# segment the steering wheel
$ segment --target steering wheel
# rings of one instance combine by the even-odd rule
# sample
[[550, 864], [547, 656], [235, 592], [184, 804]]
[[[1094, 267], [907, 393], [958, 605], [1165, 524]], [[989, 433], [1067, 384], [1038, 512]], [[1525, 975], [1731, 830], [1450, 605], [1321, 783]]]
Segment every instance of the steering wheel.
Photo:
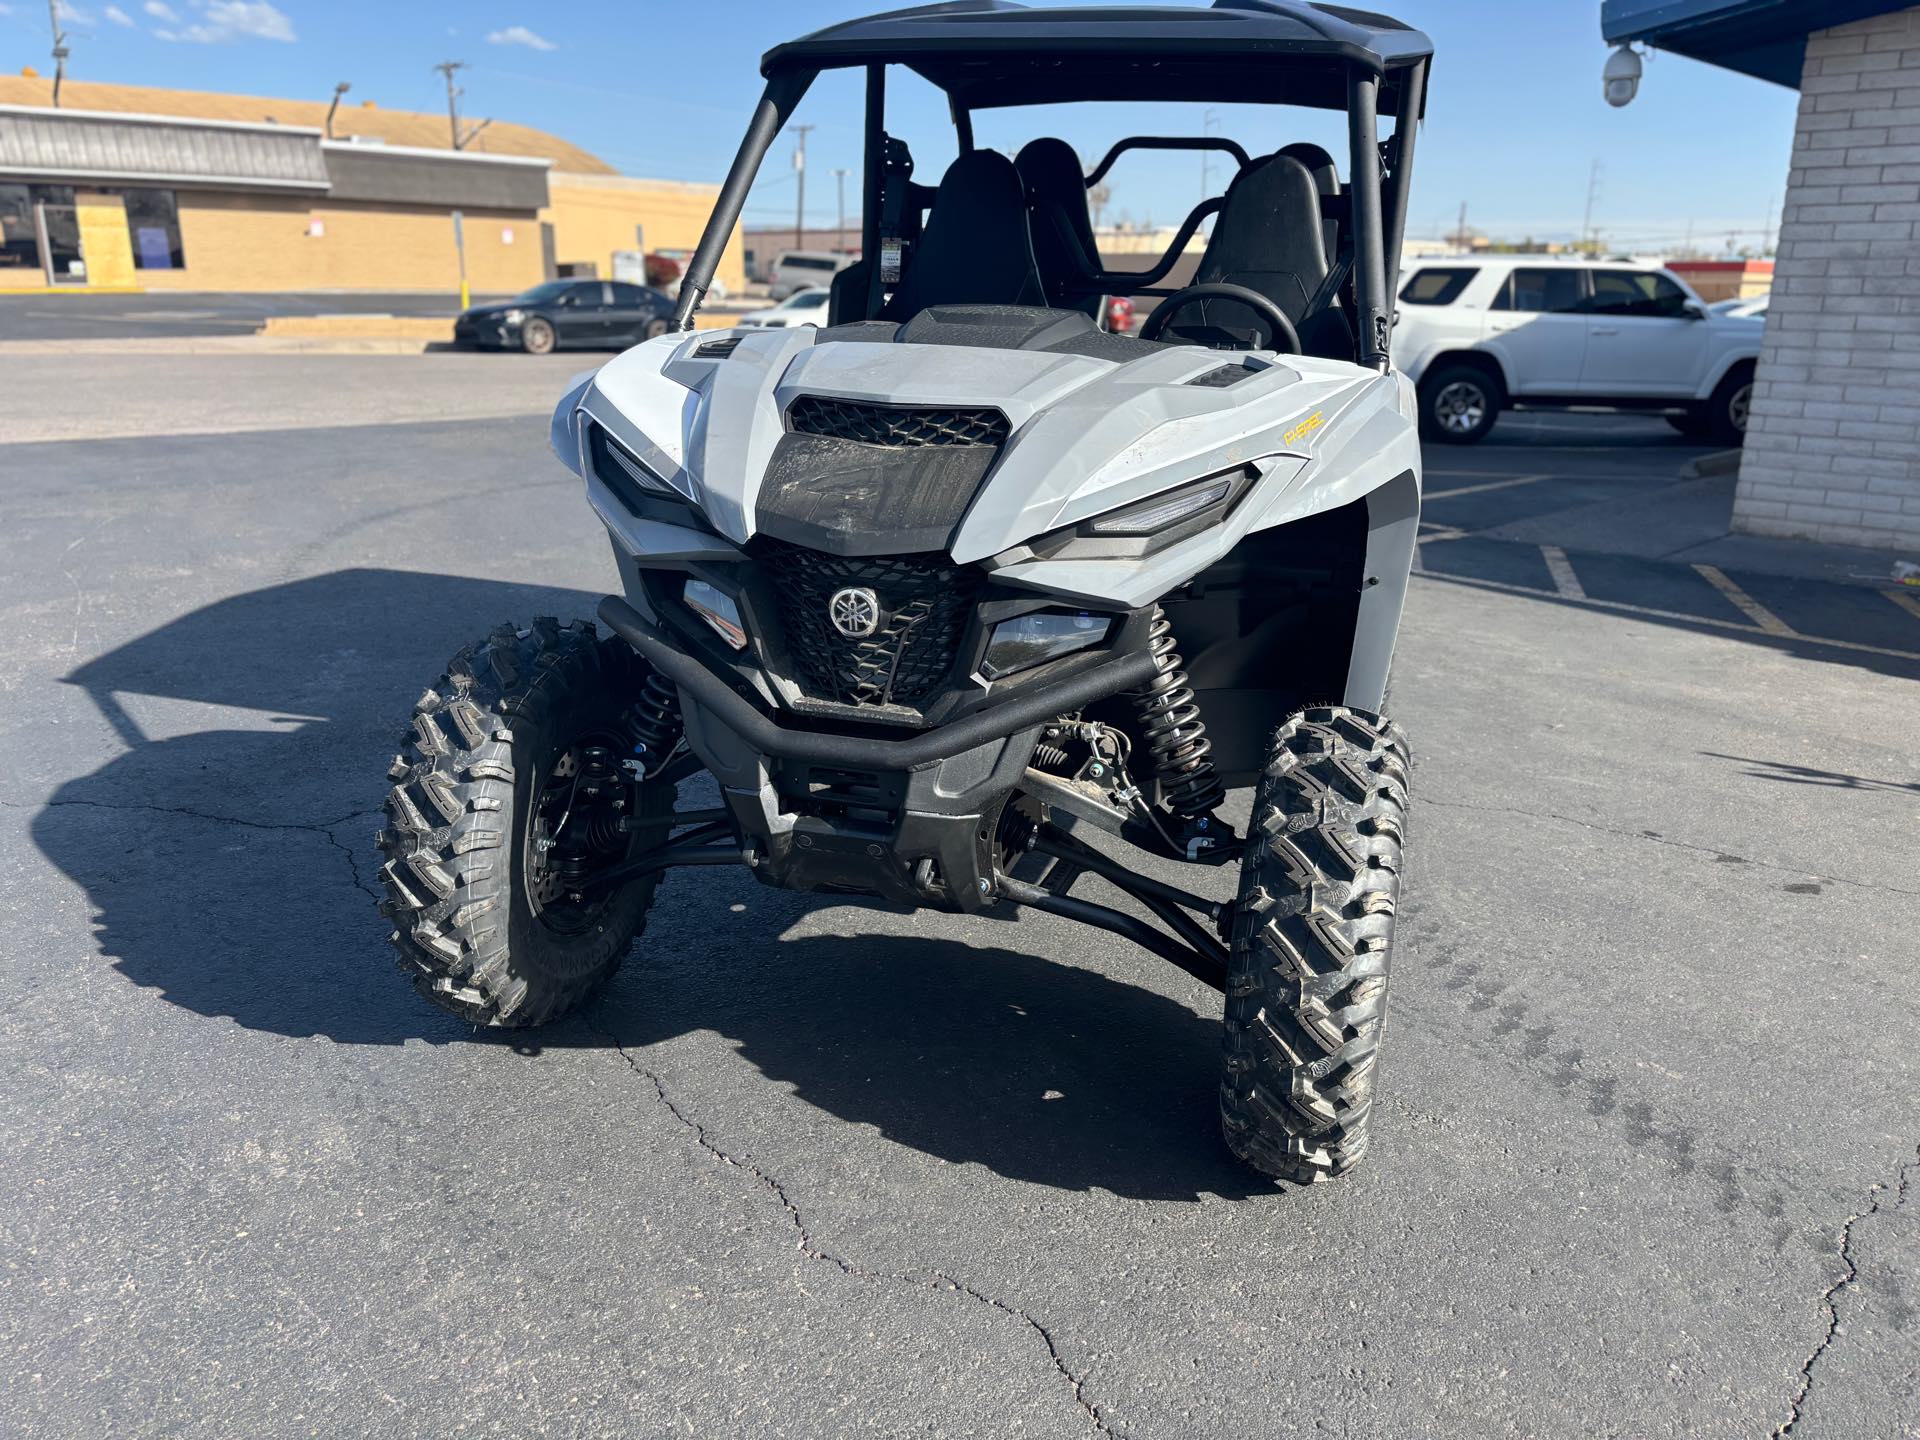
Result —
[[1301, 343], [1296, 327], [1286, 314], [1269, 298], [1245, 286], [1222, 282], [1212, 282], [1187, 286], [1160, 303], [1142, 326], [1139, 337], [1143, 341], [1157, 341], [1174, 314], [1190, 305], [1210, 299], [1230, 300], [1250, 308], [1265, 326], [1269, 344], [1264, 347], [1283, 354], [1301, 354]]

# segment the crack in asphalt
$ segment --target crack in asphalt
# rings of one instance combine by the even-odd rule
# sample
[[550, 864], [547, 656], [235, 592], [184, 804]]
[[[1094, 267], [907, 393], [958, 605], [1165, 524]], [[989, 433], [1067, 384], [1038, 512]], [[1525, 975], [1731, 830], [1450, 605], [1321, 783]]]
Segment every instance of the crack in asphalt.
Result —
[[1780, 1440], [1792, 1432], [1803, 1416], [1805, 1405], [1814, 1383], [1814, 1369], [1839, 1335], [1839, 1295], [1857, 1283], [1860, 1271], [1852, 1253], [1853, 1231], [1858, 1223], [1880, 1212], [1883, 1198], [1890, 1188], [1894, 1194], [1892, 1209], [1900, 1209], [1906, 1200], [1909, 1181], [1915, 1169], [1920, 1167], [1920, 1146], [1916, 1146], [1914, 1159], [1902, 1165], [1893, 1182], [1876, 1182], [1868, 1188], [1871, 1200], [1866, 1209], [1850, 1215], [1841, 1227], [1839, 1254], [1845, 1268], [1844, 1273], [1823, 1291], [1819, 1304], [1826, 1315], [1825, 1331], [1797, 1372], [1796, 1393], [1789, 1399], [1789, 1415], [1771, 1433], [1774, 1440]]
[[1880, 892], [1920, 897], [1920, 890], [1869, 882], [1743, 857], [1734, 857], [1725, 848], [1678, 840], [1648, 831], [1623, 830], [1596, 822], [1550, 812], [1534, 811], [1515, 806], [1481, 805], [1455, 800], [1438, 800], [1426, 795], [1414, 794], [1414, 802], [1440, 808], [1517, 816], [1566, 824], [1621, 838], [1635, 839], [1723, 859], [1732, 858], [1756, 868], [1808, 878], [1823, 882]]
[[754, 1163], [735, 1156], [713, 1141], [706, 1127], [686, 1113], [669, 1094], [658, 1075], [642, 1066], [615, 1034], [583, 1018], [586, 1028], [612, 1046], [631, 1071], [651, 1086], [660, 1105], [715, 1159], [748, 1175], [779, 1202], [795, 1231], [797, 1248], [806, 1258], [828, 1264], [852, 1278], [945, 1289], [965, 1296], [1021, 1322], [1039, 1337], [1055, 1370], [1070, 1386], [1075, 1403], [1100, 1434], [1125, 1440], [1085, 1395], [1086, 1375], [1077, 1375], [1068, 1367], [1051, 1331], [1027, 1311], [1001, 1300], [944, 1271], [933, 1268], [920, 1272], [885, 1271], [866, 1267], [822, 1247], [813, 1238], [798, 1207], [779, 1180]]
[[195, 810], [189, 807], [160, 805], [148, 802], [123, 802], [71, 797], [53, 799], [37, 804], [0, 797], [0, 808], [34, 810], [61, 807], [81, 807], [126, 812], [139, 811], [194, 819], [209, 823], [231, 825], [258, 830], [307, 832], [319, 835], [345, 856], [355, 887], [377, 900], [384, 898], [376, 887], [368, 885], [362, 877], [357, 857], [352, 847], [339, 840], [333, 832], [350, 821], [363, 816], [381, 813], [378, 807], [362, 807], [333, 820], [318, 823], [268, 822]]

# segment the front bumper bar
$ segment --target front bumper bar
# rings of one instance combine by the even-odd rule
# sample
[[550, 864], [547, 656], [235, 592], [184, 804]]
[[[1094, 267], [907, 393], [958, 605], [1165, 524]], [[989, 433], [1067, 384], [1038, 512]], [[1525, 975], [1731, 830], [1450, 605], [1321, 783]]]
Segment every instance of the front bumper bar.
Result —
[[1157, 672], [1154, 657], [1147, 651], [1129, 652], [1060, 680], [1039, 684], [1006, 701], [931, 730], [901, 739], [869, 738], [789, 729], [774, 721], [701, 662], [675, 646], [671, 639], [622, 598], [609, 596], [598, 607], [598, 617], [654, 667], [764, 755], [811, 763], [903, 771], [920, 769], [1146, 683]]

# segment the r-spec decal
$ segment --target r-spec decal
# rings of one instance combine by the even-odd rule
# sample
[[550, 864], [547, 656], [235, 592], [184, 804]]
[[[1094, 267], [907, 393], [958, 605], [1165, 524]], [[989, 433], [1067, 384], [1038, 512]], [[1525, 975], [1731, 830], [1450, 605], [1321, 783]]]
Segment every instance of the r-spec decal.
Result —
[[1283, 437], [1284, 443], [1289, 446], [1296, 446], [1324, 425], [1324, 411], [1315, 411], [1286, 432]]

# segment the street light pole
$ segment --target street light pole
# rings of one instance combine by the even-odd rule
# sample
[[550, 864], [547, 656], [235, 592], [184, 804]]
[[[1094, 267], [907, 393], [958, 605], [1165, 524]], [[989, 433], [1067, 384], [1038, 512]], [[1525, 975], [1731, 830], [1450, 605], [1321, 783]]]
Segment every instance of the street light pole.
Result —
[[815, 125], [808, 124], [790, 126], [797, 139], [793, 162], [797, 181], [796, 204], [795, 250], [804, 248], [804, 204], [806, 135]]
[[350, 82], [343, 81], [336, 84], [326, 117], [325, 124], [325, 134], [327, 139], [333, 139], [333, 122], [342, 96], [350, 90]]
[[846, 234], [844, 194], [844, 183], [849, 171], [843, 167], [833, 171], [837, 183], [838, 215], [837, 249], [841, 254], [846, 252]]

